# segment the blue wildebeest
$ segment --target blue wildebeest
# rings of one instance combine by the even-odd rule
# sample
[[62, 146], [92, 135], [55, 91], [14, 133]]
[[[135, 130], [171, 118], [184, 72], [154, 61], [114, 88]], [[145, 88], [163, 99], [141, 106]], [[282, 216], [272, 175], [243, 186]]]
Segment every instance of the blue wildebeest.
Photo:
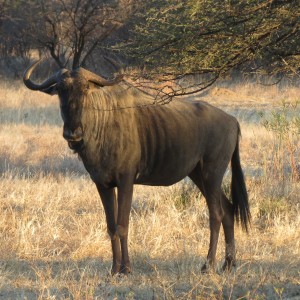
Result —
[[[234, 233], [234, 219], [240, 220], [243, 228], [247, 230], [250, 217], [247, 193], [239, 157], [239, 143], [240, 129], [237, 120], [223, 111], [204, 102], [196, 102], [185, 100], [174, 100], [166, 105], [150, 105], [154, 102], [151, 96], [125, 84], [120, 76], [109, 80], [82, 68], [71, 71], [63, 69], [41, 84], [35, 83], [29, 78], [39, 61], [30, 66], [24, 73], [24, 83], [29, 89], [59, 96], [61, 113], [64, 124], [63, 129], [63, 137], [67, 140], [69, 147], [78, 153], [86, 169], [97, 187], [105, 210], [108, 232], [111, 239], [113, 260], [112, 273], [129, 273], [131, 269], [127, 246], [129, 219], [134, 184], [165, 186], [173, 184], [188, 176], [197, 186], [206, 199], [209, 211], [210, 241], [206, 264], [202, 268], [203, 272], [215, 264], [217, 245], [221, 223], [224, 230], [226, 244], [224, 269], [230, 268], [236, 264]], [[231, 160], [232, 176], [231, 189], [232, 201], [228, 200], [221, 188], [222, 178]], [[118, 192], [116, 197], [115, 191], [116, 187]]]

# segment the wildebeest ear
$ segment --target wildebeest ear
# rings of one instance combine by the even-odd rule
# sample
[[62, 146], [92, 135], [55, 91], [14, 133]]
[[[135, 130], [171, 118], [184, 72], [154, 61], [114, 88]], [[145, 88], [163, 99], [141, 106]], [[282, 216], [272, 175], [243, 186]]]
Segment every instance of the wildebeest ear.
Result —
[[58, 94], [56, 85], [57, 84], [53, 85], [45, 89], [41, 90], [41, 91], [50, 95], [56, 95]]

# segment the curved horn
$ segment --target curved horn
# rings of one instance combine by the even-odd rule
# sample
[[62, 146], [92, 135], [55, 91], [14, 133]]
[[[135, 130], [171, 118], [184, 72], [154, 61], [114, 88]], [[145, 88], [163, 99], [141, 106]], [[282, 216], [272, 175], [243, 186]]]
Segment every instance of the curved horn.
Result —
[[32, 82], [30, 79], [30, 77], [32, 73], [36, 67], [44, 58], [41, 59], [34, 63], [25, 70], [23, 77], [23, 81], [27, 88], [31, 89], [32, 90], [36, 90], [40, 91], [44, 90], [57, 83], [58, 79], [59, 79], [60, 75], [67, 71], [66, 69], [63, 69], [57, 72], [57, 73], [41, 84], [37, 84]]
[[96, 74], [85, 69], [81, 68], [80, 70], [83, 75], [87, 80], [96, 84], [100, 86], [110, 86], [114, 85], [118, 83], [122, 80], [124, 76], [122, 75], [118, 75], [114, 78], [110, 80], [104, 78]]

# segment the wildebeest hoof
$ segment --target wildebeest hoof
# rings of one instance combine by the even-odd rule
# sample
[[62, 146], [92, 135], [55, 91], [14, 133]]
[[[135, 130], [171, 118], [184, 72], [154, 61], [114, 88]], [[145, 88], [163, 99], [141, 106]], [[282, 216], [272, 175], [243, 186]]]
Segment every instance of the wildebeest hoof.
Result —
[[113, 276], [119, 274], [121, 269], [121, 264], [119, 263], [114, 263], [111, 270], [111, 275]]
[[131, 267], [129, 266], [123, 265], [122, 267], [121, 265], [120, 273], [126, 275], [132, 274], [131, 273]]
[[208, 274], [213, 268], [207, 263], [206, 263], [202, 266], [201, 271], [201, 273], [204, 274]]
[[111, 274], [112, 276], [121, 275], [127, 275], [131, 274], [131, 268], [130, 266], [120, 265], [116, 265], [114, 266], [113, 266], [111, 270]]
[[235, 260], [227, 259], [226, 259], [222, 267], [222, 271], [232, 271], [236, 266], [236, 262]]

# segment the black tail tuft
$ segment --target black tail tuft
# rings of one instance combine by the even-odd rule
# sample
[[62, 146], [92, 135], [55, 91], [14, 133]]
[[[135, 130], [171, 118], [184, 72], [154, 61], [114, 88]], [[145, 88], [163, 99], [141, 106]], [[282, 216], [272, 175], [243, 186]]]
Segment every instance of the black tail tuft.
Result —
[[251, 216], [249, 207], [248, 196], [247, 192], [243, 173], [240, 162], [239, 151], [239, 141], [240, 131], [237, 139], [237, 143], [231, 160], [232, 176], [231, 188], [232, 200], [235, 215], [237, 222], [241, 221], [242, 228], [248, 233], [248, 225], [250, 224]]

